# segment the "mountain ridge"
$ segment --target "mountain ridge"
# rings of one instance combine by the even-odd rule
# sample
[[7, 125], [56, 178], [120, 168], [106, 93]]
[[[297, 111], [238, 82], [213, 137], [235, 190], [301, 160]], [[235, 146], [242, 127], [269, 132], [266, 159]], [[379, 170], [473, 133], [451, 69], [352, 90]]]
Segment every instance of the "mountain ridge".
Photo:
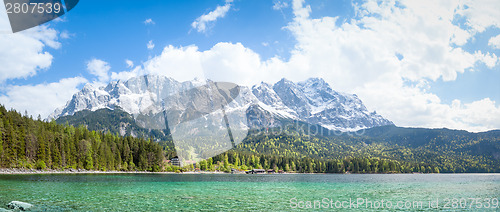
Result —
[[[299, 120], [314, 124], [318, 124], [331, 130], [352, 131], [378, 126], [393, 125], [392, 122], [373, 112], [369, 112], [359, 98], [354, 94], [346, 94], [335, 91], [322, 78], [312, 78], [296, 83], [284, 78], [274, 84], [264, 82], [250, 87], [240, 86], [240, 97], [237, 102], [228, 105], [228, 112], [232, 109], [245, 110], [249, 108], [255, 108], [257, 104], [259, 109], [267, 112], [273, 117]], [[56, 119], [63, 116], [72, 115], [79, 111], [86, 110], [95, 111], [99, 109], [107, 108], [112, 110], [119, 106], [124, 111], [135, 116], [147, 113], [159, 113], [167, 107], [176, 107], [182, 109], [183, 105], [170, 101], [165, 106], [165, 101], [183, 91], [197, 87], [202, 83], [198, 80], [179, 82], [169, 77], [154, 75], [138, 76], [125, 81], [114, 81], [105, 86], [97, 87], [89, 84], [73, 96], [64, 107], [56, 109], [48, 118], [49, 120]]]

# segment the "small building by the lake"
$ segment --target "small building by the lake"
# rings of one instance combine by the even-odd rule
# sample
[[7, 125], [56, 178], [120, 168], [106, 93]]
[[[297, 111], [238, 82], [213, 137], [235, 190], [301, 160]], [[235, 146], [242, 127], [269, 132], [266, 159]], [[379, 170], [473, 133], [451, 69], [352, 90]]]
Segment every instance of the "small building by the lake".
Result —
[[179, 156], [177, 156], [173, 157], [170, 161], [170, 163], [174, 166], [179, 166], [180, 168], [180, 161], [178, 157]]

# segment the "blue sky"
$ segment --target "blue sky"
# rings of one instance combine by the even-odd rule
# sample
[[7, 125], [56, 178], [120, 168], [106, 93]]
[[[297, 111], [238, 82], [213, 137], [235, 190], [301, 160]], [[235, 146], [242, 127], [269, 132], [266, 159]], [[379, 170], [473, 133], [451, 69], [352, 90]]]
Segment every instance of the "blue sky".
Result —
[[298, 82], [309, 77], [323, 77], [335, 90], [358, 94], [370, 110], [374, 110], [401, 126], [428, 127], [444, 127], [477, 131], [500, 128], [500, 36], [500, 2], [493, 0], [458, 2], [390, 1], [349, 1], [345, 0], [285, 1], [244, 0], [224, 1], [101, 1], [80, 1], [75, 8], [60, 19], [39, 27], [14, 34], [5, 32], [9, 30], [4, 8], [0, 8], [0, 62], [5, 64], [0, 70], [0, 103], [19, 110], [46, 117], [56, 108], [63, 106], [86, 82], [98, 85], [142, 74], [163, 74], [181, 80], [204, 77], [249, 85], [264, 81], [273, 83], [284, 77]]
[[[164, 46], [168, 45], [179, 46], [187, 46], [195, 44], [201, 51], [209, 49], [219, 42], [239, 42], [259, 53], [264, 59], [277, 55], [287, 58], [295, 41], [290, 32], [282, 29], [292, 18], [291, 10], [285, 10], [281, 13], [272, 9], [273, 1], [237, 1], [225, 18], [218, 20], [204, 33], [199, 33], [191, 27], [191, 23], [199, 16], [214, 9], [219, 5], [223, 5], [225, 1], [152, 1], [148, 2], [124, 1], [119, 4], [107, 1], [81, 1], [76, 8], [64, 16], [62, 22], [53, 22], [48, 25], [59, 31], [67, 31], [70, 35], [69, 39], [60, 40], [64, 48], [56, 49], [47, 49], [54, 57], [54, 61], [49, 71], [43, 71], [35, 77], [11, 81], [17, 84], [51, 82], [56, 81], [61, 78], [70, 77], [81, 74], [86, 77], [91, 77], [86, 70], [86, 62], [92, 58], [97, 58], [105, 60], [113, 65], [114, 70], [126, 69], [125, 58], [137, 63], [147, 60], [151, 57], [160, 54]], [[151, 50], [146, 48], [146, 45], [151, 39], [157, 47]], [[155, 24], [144, 24], [147, 19], [153, 20]], [[264, 42], [268, 43], [272, 46], [262, 46]], [[255, 11], [259, 11], [260, 15], [256, 15]]]

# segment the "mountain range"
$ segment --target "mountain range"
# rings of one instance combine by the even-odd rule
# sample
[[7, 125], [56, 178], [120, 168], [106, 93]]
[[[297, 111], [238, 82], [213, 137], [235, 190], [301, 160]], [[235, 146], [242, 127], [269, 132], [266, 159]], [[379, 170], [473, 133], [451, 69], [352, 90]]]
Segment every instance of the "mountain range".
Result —
[[[248, 119], [246, 125], [250, 127], [273, 127], [283, 124], [284, 120], [294, 120], [324, 127], [331, 130], [352, 131], [379, 126], [393, 125], [393, 123], [374, 112], [368, 111], [361, 100], [354, 94], [348, 94], [335, 91], [322, 78], [312, 78], [297, 83], [284, 79], [272, 84], [262, 82], [251, 87], [239, 86], [239, 94], [226, 108], [229, 117], [234, 112], [246, 112]], [[154, 117], [167, 108], [174, 108], [178, 110], [183, 110], [199, 101], [200, 95], [193, 98], [185, 98], [181, 101], [172, 101], [172, 97], [177, 96], [181, 93], [207, 84], [211, 82], [196, 79], [191, 81], [180, 82], [168, 77], [153, 75], [138, 76], [125, 81], [114, 81], [105, 86], [97, 87], [89, 83], [68, 101], [64, 107], [56, 109], [48, 118], [49, 120], [56, 119], [66, 116], [71, 116], [80, 111], [96, 111], [101, 109], [120, 110], [132, 115], [140, 127], [153, 129], [160, 128], [165, 121]], [[149, 115], [151, 119], [156, 120], [157, 124], [142, 120], [145, 115]]]

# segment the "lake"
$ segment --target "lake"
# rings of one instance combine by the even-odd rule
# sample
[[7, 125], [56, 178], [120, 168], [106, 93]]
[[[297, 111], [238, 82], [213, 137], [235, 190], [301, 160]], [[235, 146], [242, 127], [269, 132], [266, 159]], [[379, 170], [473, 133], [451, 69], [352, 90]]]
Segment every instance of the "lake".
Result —
[[285, 174], [263, 175], [199, 174], [35, 174], [31, 175], [0, 175], [0, 207], [5, 208], [5, 204], [14, 200], [26, 202], [36, 205], [35, 210], [54, 211], [74, 210], [85, 211], [208, 211], [244, 210], [287, 211], [308, 209], [313, 210], [333, 210], [374, 209], [391, 211], [428, 210], [443, 209], [452, 211], [469, 210], [499, 211], [498, 200], [500, 196], [500, 174], [353, 174], [349, 175], [335, 174]]

